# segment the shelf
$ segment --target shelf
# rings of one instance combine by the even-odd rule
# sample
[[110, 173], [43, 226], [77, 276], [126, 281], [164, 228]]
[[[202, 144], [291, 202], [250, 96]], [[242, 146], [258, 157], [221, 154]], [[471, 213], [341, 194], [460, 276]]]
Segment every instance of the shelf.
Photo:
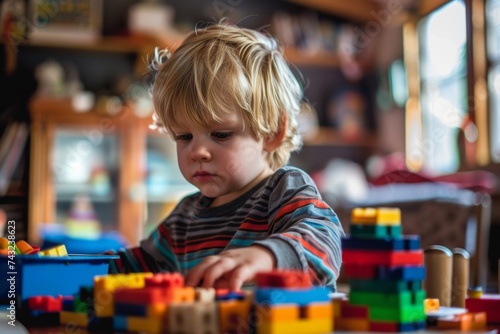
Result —
[[304, 66], [310, 66], [333, 67], [338, 67], [340, 63], [339, 64], [339, 59], [336, 53], [330, 52], [321, 51], [314, 53], [308, 51], [295, 48], [285, 48], [284, 53], [285, 59], [289, 62], [295, 65]]
[[318, 130], [318, 132], [314, 138], [306, 140], [304, 140], [304, 145], [311, 146], [333, 146], [358, 147], [375, 148], [377, 145], [377, 136], [371, 133], [362, 134], [355, 138], [347, 138], [341, 135], [337, 130], [329, 128], [323, 127]]
[[[416, 7], [419, 15], [425, 15], [445, 4], [451, 1], [449, 0], [413, 0], [401, 2], [396, 2], [396, 5], [392, 4], [386, 4], [386, 1], [379, 2], [374, 0], [351, 0], [347, 1], [333, 0], [286, 0], [293, 3], [317, 10], [333, 15], [360, 22], [377, 22], [377, 13], [382, 10], [389, 10], [385, 8], [389, 6], [394, 6], [394, 12], [403, 5], [407, 8]], [[402, 12], [399, 9], [397, 13]], [[391, 1], [387, 1], [387, 3], [391, 3]], [[385, 5], [378, 5], [381, 3]]]
[[168, 47], [173, 50], [178, 47], [184, 38], [184, 36], [176, 34], [168, 34], [161, 36], [147, 36], [143, 35], [125, 36], [104, 36], [98, 39], [97, 41], [88, 43], [51, 40], [31, 40], [24, 45], [34, 47], [57, 48], [63, 49], [97, 52], [139, 53], [145, 53], [143, 52], [153, 53], [155, 47], [165, 48]]

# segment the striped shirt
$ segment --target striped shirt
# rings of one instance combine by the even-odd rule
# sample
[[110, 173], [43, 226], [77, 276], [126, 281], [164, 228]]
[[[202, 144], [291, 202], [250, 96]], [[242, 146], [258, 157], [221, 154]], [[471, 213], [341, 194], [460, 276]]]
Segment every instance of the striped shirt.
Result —
[[329, 286], [335, 289], [335, 283], [341, 267], [341, 238], [345, 235], [336, 214], [322, 199], [316, 186], [310, 176], [298, 168], [287, 166], [279, 169], [272, 175], [238, 198], [226, 204], [216, 207], [209, 207], [211, 200], [198, 192], [182, 199], [171, 213], [146, 240], [142, 241], [138, 247], [120, 251], [120, 260], [112, 266], [112, 272], [170, 271], [186, 274], [206, 257], [230, 249], [258, 245], [268, 248], [275, 256], [277, 268], [296, 269], [308, 272], [314, 284]]

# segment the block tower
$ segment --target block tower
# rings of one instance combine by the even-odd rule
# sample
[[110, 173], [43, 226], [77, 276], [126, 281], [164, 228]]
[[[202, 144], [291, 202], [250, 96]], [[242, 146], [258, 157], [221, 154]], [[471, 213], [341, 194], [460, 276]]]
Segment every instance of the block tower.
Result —
[[[398, 208], [357, 208], [352, 210], [350, 230], [350, 236], [342, 240], [343, 256], [343, 272], [349, 281], [350, 285], [349, 300], [342, 302], [340, 309], [341, 322], [335, 328], [347, 330], [354, 329], [348, 324], [357, 323], [366, 324], [365, 328], [355, 328], [359, 330], [366, 330], [384, 332], [395, 332], [419, 330], [425, 327], [426, 317], [424, 306], [425, 292], [422, 288], [422, 281], [425, 276], [425, 269], [423, 265], [423, 252], [420, 246], [420, 236], [402, 236], [401, 213]], [[352, 321], [352, 317], [358, 317], [357, 321]]]

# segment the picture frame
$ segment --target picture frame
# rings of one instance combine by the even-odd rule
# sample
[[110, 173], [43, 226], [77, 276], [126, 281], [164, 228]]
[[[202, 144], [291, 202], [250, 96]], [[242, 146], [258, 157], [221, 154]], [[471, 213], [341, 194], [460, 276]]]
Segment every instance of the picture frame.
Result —
[[84, 43], [93, 43], [101, 37], [103, 14], [103, 0], [29, 0], [30, 32], [29, 39], [32, 41]]

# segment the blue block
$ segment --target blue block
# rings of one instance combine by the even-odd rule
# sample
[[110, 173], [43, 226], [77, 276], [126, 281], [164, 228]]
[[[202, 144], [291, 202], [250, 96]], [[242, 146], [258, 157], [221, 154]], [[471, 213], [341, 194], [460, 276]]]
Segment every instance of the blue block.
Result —
[[74, 299], [63, 299], [62, 302], [62, 309], [63, 311], [74, 312], [74, 306], [75, 302]]
[[215, 298], [215, 300], [219, 301], [230, 300], [241, 300], [245, 299], [246, 295], [244, 292], [229, 291], [228, 293], [221, 295], [217, 295]]
[[128, 331], [127, 324], [127, 317], [123, 316], [119, 316], [115, 315], [113, 318], [113, 328], [115, 331], [126, 332]]
[[135, 304], [115, 303], [115, 315], [132, 316], [140, 316], [145, 317], [147, 314], [147, 305]]
[[423, 280], [425, 277], [425, 267], [421, 266], [403, 266], [399, 267], [393, 267], [395, 268], [387, 267], [379, 267], [378, 272], [377, 279], [384, 280], [395, 280], [410, 281]]
[[420, 237], [416, 235], [410, 235], [396, 238], [369, 238], [351, 237], [342, 239], [342, 249], [346, 249], [375, 250], [416, 250], [420, 249]]
[[255, 300], [256, 304], [266, 305], [287, 304], [297, 304], [300, 306], [304, 306], [314, 302], [330, 302], [329, 294], [331, 290], [324, 287], [312, 287], [314, 288], [296, 289], [264, 288], [260, 288], [255, 291]]
[[407, 323], [403, 323], [399, 324], [398, 328], [399, 332], [403, 332], [416, 331], [421, 330], [426, 328], [426, 321], [419, 321], [421, 322]]

